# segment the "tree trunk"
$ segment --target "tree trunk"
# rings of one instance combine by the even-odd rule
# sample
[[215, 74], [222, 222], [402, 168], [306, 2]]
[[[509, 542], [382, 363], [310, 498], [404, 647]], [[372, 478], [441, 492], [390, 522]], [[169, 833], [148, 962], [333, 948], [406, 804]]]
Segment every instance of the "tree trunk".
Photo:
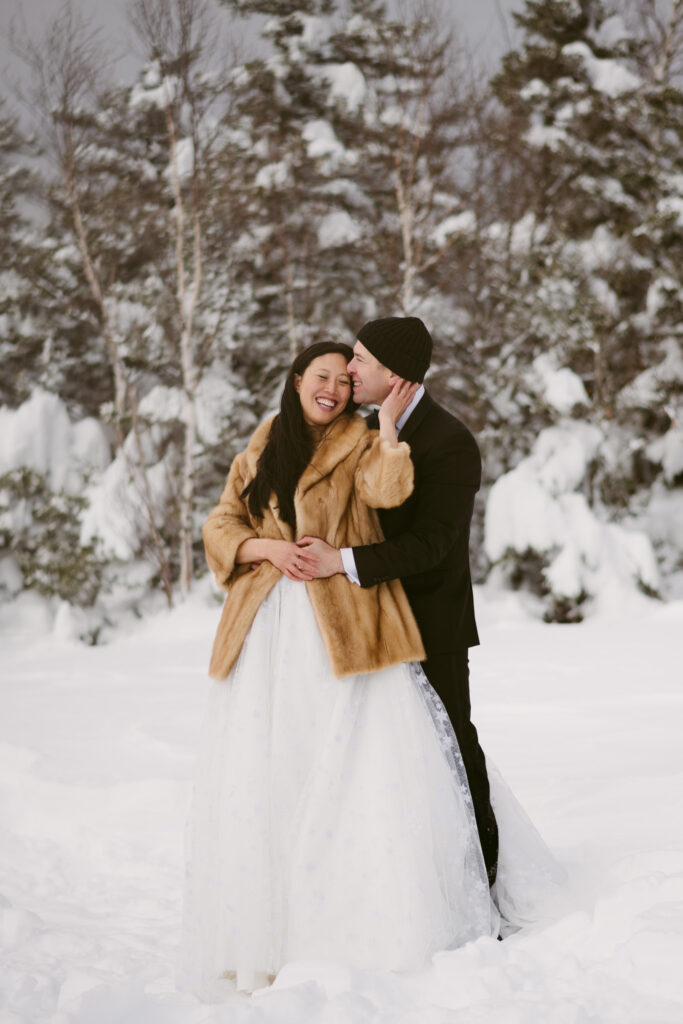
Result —
[[153, 500], [146, 469], [139, 422], [137, 415], [137, 402], [135, 396], [130, 395], [130, 408], [133, 434], [137, 453], [137, 461], [129, 460], [123, 445], [121, 449], [126, 459], [134, 481], [139, 472], [139, 484], [140, 492], [148, 518], [148, 524], [151, 536], [151, 545], [169, 608], [173, 606], [173, 588], [171, 572], [167, 551], [157, 524]]
[[[72, 219], [85, 275], [93, 297], [99, 309], [102, 321], [102, 333], [112, 369], [114, 388], [114, 406], [116, 423], [121, 424], [126, 413], [127, 397], [127, 385], [125, 369], [115, 338], [112, 322], [112, 302], [108, 301], [92, 261], [78, 196], [75, 158], [72, 131], [70, 125], [65, 132], [65, 158], [62, 170], [62, 176], [67, 192]], [[116, 431], [117, 441], [121, 431]]]
[[177, 131], [170, 99], [165, 111], [169, 142], [171, 174], [175, 208], [176, 295], [181, 324], [180, 351], [184, 396], [183, 409], [183, 463], [179, 507], [180, 592], [187, 594], [191, 588], [193, 575], [192, 536], [195, 482], [196, 414], [196, 391], [199, 381], [199, 371], [196, 364], [193, 328], [194, 316], [202, 279], [200, 206], [196, 165], [193, 166], [192, 197], [192, 280], [187, 287], [184, 249], [186, 214], [177, 166]]
[[186, 391], [184, 406], [184, 441], [182, 481], [179, 512], [180, 524], [180, 584], [182, 593], [187, 594], [191, 588], [193, 572], [192, 545], [192, 514], [194, 505], [195, 473], [194, 451], [196, 442], [196, 407], [194, 395]]
[[399, 214], [403, 254], [403, 263], [402, 280], [400, 294], [400, 302], [403, 312], [409, 312], [412, 308], [414, 300], [414, 289], [415, 267], [413, 253], [413, 212], [410, 201], [410, 195], [405, 188], [401, 174], [401, 168], [397, 165], [395, 173], [395, 191]]

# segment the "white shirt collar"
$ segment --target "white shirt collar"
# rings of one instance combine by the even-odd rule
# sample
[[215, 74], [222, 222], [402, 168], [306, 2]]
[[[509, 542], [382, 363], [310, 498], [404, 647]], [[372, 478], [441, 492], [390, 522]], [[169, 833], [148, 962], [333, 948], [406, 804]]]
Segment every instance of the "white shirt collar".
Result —
[[396, 424], [396, 429], [397, 433], [401, 431], [425, 392], [425, 388], [423, 384], [421, 384], [414, 396], [410, 404], [398, 420]]

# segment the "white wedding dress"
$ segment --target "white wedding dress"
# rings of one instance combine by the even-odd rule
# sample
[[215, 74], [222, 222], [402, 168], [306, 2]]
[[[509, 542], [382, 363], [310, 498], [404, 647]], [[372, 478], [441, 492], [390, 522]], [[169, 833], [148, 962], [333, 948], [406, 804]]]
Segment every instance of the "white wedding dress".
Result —
[[496, 905], [491, 899], [462, 761], [445, 710], [419, 666], [399, 665], [376, 673], [340, 679], [333, 677], [305, 586], [282, 578], [261, 607], [229, 679], [212, 683], [196, 766], [193, 808], [188, 826], [187, 875], [179, 983], [210, 1003], [236, 988], [250, 991], [267, 983], [287, 961], [306, 959], [329, 960], [367, 969], [402, 970], [420, 967], [435, 951], [453, 948], [484, 935], [497, 936], [502, 917], [518, 925], [534, 917], [544, 889], [559, 873], [540, 837], [494, 772], [491, 792], [502, 838]]

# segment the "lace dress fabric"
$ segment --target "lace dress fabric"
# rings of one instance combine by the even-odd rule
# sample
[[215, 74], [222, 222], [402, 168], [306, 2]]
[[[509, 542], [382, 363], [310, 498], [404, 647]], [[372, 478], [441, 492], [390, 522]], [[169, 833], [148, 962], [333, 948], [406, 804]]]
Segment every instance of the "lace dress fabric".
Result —
[[[268, 982], [288, 960], [323, 959], [369, 969], [402, 970], [420, 967], [436, 951], [457, 947], [482, 935], [497, 935], [501, 920], [490, 895], [464, 769], [453, 731], [442, 705], [419, 666], [399, 665], [377, 673], [337, 679], [332, 674], [305, 586], [282, 578], [259, 610], [235, 667], [227, 681], [212, 683], [196, 762], [193, 807], [187, 833], [187, 875], [179, 983], [211, 1003], [235, 988], [250, 991]], [[536, 870], [528, 863], [521, 873], [503, 868], [504, 916], [514, 920], [514, 888]], [[531, 828], [541, 846], [534, 853], [555, 864], [520, 808], [521, 818], [513, 813], [513, 828], [522, 840]], [[508, 790], [500, 805], [515, 803]]]

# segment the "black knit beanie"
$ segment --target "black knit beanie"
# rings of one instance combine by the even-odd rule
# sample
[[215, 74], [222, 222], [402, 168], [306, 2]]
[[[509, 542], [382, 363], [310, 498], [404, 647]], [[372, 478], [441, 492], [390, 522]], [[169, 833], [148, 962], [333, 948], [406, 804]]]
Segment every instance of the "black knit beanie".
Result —
[[356, 337], [371, 353], [381, 363], [397, 375], [411, 382], [422, 382], [430, 363], [432, 350], [432, 338], [422, 320], [416, 317], [386, 317], [363, 324]]

